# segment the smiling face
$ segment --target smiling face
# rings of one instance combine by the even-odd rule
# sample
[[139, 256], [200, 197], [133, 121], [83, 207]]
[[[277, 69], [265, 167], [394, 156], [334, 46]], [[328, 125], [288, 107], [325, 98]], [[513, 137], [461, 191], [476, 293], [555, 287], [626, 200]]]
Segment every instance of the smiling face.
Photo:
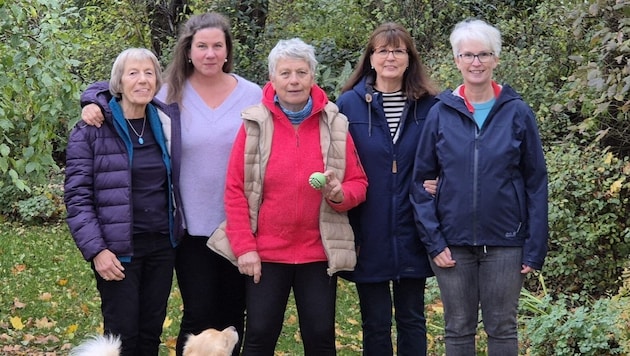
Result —
[[195, 69], [195, 73], [210, 77], [222, 73], [224, 64], [226, 60], [228, 53], [226, 42], [225, 33], [219, 28], [210, 27], [199, 30], [193, 35], [189, 56]]
[[409, 64], [409, 59], [408, 50], [402, 42], [401, 40], [398, 46], [387, 45], [383, 43], [376, 45], [370, 57], [370, 62], [377, 76], [377, 80], [397, 81], [402, 82], [405, 71]]
[[[456, 64], [462, 75], [465, 86], [478, 86], [489, 85], [492, 80], [493, 71], [498, 64], [498, 59], [496, 56], [492, 56], [486, 61], [482, 63], [477, 56], [474, 57], [472, 63], [467, 63], [458, 55], [455, 59]], [[482, 53], [493, 53], [492, 49], [481, 41], [467, 40], [469, 41], [461, 41], [459, 48], [459, 54], [467, 54], [478, 55]]]
[[311, 70], [308, 62], [302, 59], [282, 58], [276, 62], [275, 70], [270, 76], [270, 80], [276, 92], [279, 101], [282, 107], [295, 112], [299, 111], [305, 106], [308, 101], [314, 81], [314, 74]]
[[129, 59], [124, 65], [123, 74], [121, 78], [122, 97], [121, 104], [125, 109], [126, 115], [128, 110], [132, 112], [139, 110], [144, 113], [144, 107], [152, 100], [156, 93], [157, 81], [156, 70], [153, 62], [149, 59], [138, 60], [136, 59]]

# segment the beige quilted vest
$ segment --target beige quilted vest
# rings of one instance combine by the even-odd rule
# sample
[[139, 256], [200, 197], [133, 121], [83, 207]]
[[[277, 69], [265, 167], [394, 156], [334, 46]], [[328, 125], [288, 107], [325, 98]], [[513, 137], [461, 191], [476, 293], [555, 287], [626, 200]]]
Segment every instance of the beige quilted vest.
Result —
[[[273, 122], [271, 114], [264, 105], [260, 104], [245, 110], [242, 114], [247, 134], [245, 146], [245, 194], [248, 200], [251, 227], [253, 232], [257, 232], [257, 221], [262, 191], [262, 183], [271, 148], [271, 142], [273, 135]], [[347, 212], [338, 212], [331, 208], [327, 201], [323, 198], [320, 210], [319, 226], [323, 244], [328, 260], [328, 274], [332, 275], [339, 271], [352, 271], [356, 264], [356, 257], [353, 232], [348, 220]], [[329, 102], [324, 109], [320, 118], [320, 142], [325, 169], [333, 170], [341, 182], [345, 173], [346, 160], [345, 156], [348, 125], [346, 117], [340, 114], [336, 105]], [[232, 252], [225, 234], [225, 223], [224, 221], [208, 240], [208, 247], [237, 265], [235, 256]]]

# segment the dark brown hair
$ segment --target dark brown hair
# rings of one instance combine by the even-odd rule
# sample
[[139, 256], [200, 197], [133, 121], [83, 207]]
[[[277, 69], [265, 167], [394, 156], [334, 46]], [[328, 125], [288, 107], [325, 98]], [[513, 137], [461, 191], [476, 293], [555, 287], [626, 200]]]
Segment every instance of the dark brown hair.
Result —
[[188, 21], [181, 27], [179, 36], [173, 53], [173, 57], [165, 72], [166, 83], [168, 84], [167, 103], [177, 102], [181, 104], [182, 95], [184, 83], [194, 71], [194, 66], [189, 61], [189, 55], [191, 48], [193, 37], [199, 30], [210, 28], [216, 28], [222, 30], [225, 36], [227, 51], [227, 59], [222, 68], [223, 72], [230, 73], [233, 69], [233, 40], [230, 31], [230, 24], [228, 19], [224, 16], [215, 12], [209, 12], [190, 17]]
[[411, 36], [405, 28], [396, 23], [389, 22], [381, 25], [375, 29], [371, 35], [362, 55], [353, 72], [342, 88], [342, 92], [350, 90], [365, 77], [370, 76], [376, 78], [376, 73], [370, 63], [370, 56], [374, 51], [377, 45], [397, 47], [403, 45], [407, 48], [409, 57], [409, 66], [403, 76], [403, 93], [409, 98], [418, 99], [426, 95], [436, 95], [438, 91], [437, 87], [431, 79], [424, 65], [421, 60]]

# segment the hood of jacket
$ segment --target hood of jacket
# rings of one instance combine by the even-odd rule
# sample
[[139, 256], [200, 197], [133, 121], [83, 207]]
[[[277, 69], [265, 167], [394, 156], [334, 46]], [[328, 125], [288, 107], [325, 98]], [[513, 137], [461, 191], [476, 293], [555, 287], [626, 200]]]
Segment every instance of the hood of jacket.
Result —
[[[272, 112], [273, 116], [285, 116], [280, 107], [278, 103], [276, 103], [274, 99], [276, 94], [276, 92], [271, 82], [268, 82], [263, 88], [263, 93], [262, 104], [266, 107]], [[323, 110], [329, 101], [327, 96], [323, 89], [314, 83], [311, 89], [311, 96], [313, 103], [313, 107], [311, 115], [319, 112]]]

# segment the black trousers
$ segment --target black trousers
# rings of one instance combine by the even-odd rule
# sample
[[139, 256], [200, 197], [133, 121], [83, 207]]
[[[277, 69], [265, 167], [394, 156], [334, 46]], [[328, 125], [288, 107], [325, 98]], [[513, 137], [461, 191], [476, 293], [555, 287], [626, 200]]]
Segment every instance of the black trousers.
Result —
[[[176, 347], [176, 355], [181, 356], [183, 352], [183, 348], [189, 334], [198, 334], [209, 327], [221, 330], [229, 326], [234, 326], [237, 330], [241, 341], [243, 337], [245, 310], [245, 284], [244, 276], [239, 273], [238, 269], [227, 260], [215, 253], [206, 246], [207, 237], [190, 236], [186, 234], [176, 249], [176, 259], [175, 268], [179, 287], [183, 302], [183, 315]], [[240, 343], [235, 348], [233, 355], [238, 355], [240, 350]]]
[[158, 356], [163, 323], [166, 315], [166, 307], [172, 284], [175, 251], [167, 235], [154, 233], [155, 234], [139, 234], [133, 236], [134, 254], [130, 262], [123, 262], [125, 278], [120, 281], [105, 281], [95, 271], [97, 287], [101, 297], [101, 307], [104, 323], [104, 333], [109, 334], [120, 335], [122, 342], [122, 351], [121, 356]]
[[262, 275], [259, 283], [255, 284], [252, 277], [246, 277], [247, 315], [247, 323], [244, 343], [243, 356], [273, 356], [276, 344], [282, 329], [289, 293], [293, 290], [299, 321], [300, 331], [304, 345], [304, 356], [319, 356], [336, 355], [335, 340], [335, 305], [336, 299], [337, 277], [329, 277], [326, 271], [328, 262], [317, 262], [305, 264], [290, 264], [262, 263]]

